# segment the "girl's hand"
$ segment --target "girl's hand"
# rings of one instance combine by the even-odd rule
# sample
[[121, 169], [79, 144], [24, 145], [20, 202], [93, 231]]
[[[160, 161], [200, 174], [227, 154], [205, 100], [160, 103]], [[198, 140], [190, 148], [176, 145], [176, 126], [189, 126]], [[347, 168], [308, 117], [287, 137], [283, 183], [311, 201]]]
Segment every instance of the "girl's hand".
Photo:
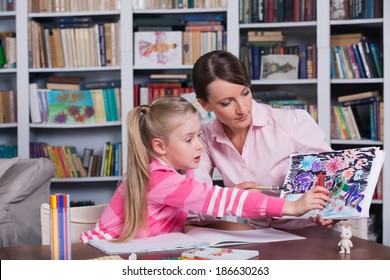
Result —
[[282, 214], [292, 216], [301, 216], [309, 211], [317, 209], [322, 210], [325, 208], [327, 202], [331, 204], [331, 199], [327, 195], [329, 192], [329, 190], [325, 188], [320, 186], [316, 186], [308, 191], [299, 199], [295, 201], [286, 201], [283, 207]]

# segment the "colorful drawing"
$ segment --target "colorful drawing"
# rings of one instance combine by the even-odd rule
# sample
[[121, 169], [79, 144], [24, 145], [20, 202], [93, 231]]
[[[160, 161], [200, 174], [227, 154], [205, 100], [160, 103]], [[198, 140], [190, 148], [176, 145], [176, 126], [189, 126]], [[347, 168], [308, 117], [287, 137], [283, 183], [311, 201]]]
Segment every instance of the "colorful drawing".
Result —
[[54, 90], [48, 92], [48, 103], [49, 123], [57, 123], [61, 124], [74, 123], [91, 123], [95, 122], [95, 114], [93, 104], [92, 96], [90, 91], [82, 91], [80, 90], [76, 91]]
[[182, 65], [182, 31], [169, 31], [165, 32], [161, 31], [156, 32], [135, 32], [135, 43], [134, 47], [135, 51], [135, 65], [145, 66], [166, 65]]
[[325, 218], [357, 218], [368, 217], [370, 204], [384, 159], [384, 152], [377, 147], [360, 148], [309, 154], [298, 154], [290, 156], [290, 169], [283, 186], [290, 191], [281, 192], [281, 197], [294, 201], [298, 199], [304, 193], [313, 187], [318, 185], [323, 186], [330, 191], [329, 196], [332, 200], [332, 203], [328, 203], [323, 211], [312, 211], [303, 217], [313, 216], [319, 213]]

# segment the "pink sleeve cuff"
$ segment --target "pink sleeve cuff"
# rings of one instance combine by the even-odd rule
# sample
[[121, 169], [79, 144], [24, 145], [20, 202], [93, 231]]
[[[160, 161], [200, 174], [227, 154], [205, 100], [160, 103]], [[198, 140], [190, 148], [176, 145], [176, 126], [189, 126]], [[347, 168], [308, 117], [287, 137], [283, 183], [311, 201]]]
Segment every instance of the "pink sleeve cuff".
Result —
[[285, 201], [285, 199], [283, 198], [278, 198], [269, 196], [267, 200], [267, 206], [266, 208], [267, 214], [266, 214], [267, 216], [280, 217], [282, 216], [282, 211]]

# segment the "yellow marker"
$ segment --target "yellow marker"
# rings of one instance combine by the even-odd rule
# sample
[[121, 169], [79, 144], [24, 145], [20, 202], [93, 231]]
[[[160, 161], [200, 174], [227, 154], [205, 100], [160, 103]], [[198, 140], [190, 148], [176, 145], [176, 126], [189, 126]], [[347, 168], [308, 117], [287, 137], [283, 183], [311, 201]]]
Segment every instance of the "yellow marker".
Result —
[[56, 200], [57, 196], [55, 195], [51, 195], [50, 198], [50, 206], [52, 215], [51, 224], [51, 237], [52, 235], [51, 245], [52, 255], [52, 259], [57, 260], [59, 259], [58, 237], [58, 224], [57, 219], [58, 221], [57, 212], [57, 202]]

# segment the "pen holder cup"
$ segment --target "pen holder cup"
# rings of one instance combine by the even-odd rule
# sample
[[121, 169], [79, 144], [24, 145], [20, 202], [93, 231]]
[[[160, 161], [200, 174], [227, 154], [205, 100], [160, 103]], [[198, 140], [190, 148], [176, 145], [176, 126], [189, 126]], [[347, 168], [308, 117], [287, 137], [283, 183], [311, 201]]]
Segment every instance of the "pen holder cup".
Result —
[[58, 194], [60, 195], [51, 195], [50, 202], [50, 219], [51, 257], [52, 260], [71, 260], [71, 223], [70, 210], [69, 206], [67, 202], [69, 197], [69, 195]]

